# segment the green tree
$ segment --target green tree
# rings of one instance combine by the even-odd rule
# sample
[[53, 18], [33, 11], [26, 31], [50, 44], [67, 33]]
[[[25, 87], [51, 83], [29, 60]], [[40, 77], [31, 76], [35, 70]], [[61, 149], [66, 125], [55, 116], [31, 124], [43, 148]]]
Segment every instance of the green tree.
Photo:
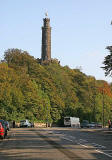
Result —
[[105, 123], [109, 117], [111, 119], [112, 101], [111, 99], [112, 95], [112, 85], [107, 83], [102, 80], [96, 80], [95, 77], [88, 76], [83, 73], [78, 69], [71, 69], [67, 66], [61, 66], [56, 60], [52, 60], [51, 63], [46, 63], [42, 65], [39, 64], [39, 60], [31, 56], [28, 52], [17, 49], [8, 49], [4, 55], [4, 62], [1, 62], [0, 67], [0, 108], [1, 114], [0, 116], [6, 119], [14, 120], [19, 121], [19, 120], [27, 118], [34, 121], [54, 122], [56, 123], [63, 124], [63, 120], [64, 116], [74, 116], [79, 117], [81, 121], [84, 119], [91, 121], [97, 121], [102, 122], [102, 103], [103, 96], [101, 88], [104, 88], [104, 101]]
[[104, 66], [105, 67], [100, 67], [103, 68], [105, 71], [105, 76], [109, 76], [108, 75], [112, 76], [112, 46], [108, 46], [107, 49], [109, 50], [110, 54], [105, 57], [103, 62]]

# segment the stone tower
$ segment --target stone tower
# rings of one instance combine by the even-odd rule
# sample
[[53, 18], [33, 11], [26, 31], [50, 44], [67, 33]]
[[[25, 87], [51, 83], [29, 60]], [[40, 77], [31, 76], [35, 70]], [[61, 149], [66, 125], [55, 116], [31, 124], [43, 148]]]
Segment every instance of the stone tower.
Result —
[[42, 35], [42, 45], [41, 58], [41, 62], [47, 61], [51, 61], [51, 32], [50, 21], [49, 17], [48, 19], [46, 14], [46, 18], [43, 19]]

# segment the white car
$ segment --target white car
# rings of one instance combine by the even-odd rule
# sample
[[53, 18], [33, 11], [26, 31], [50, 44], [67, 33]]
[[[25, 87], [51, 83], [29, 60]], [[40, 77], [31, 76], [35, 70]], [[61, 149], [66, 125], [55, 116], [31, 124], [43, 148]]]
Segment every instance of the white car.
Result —
[[31, 127], [31, 122], [30, 124], [29, 120], [25, 119], [27, 120], [21, 120], [20, 123], [20, 127]]

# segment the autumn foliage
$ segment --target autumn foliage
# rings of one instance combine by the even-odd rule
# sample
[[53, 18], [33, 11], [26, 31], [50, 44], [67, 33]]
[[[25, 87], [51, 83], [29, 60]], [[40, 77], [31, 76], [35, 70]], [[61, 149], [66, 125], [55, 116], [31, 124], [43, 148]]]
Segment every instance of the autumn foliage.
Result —
[[71, 69], [67, 66], [62, 66], [54, 60], [50, 63], [46, 65], [40, 65], [37, 60], [28, 53], [24, 51], [17, 49], [8, 49], [4, 55], [4, 60], [0, 64], [0, 117], [9, 120], [14, 120], [18, 121], [22, 119], [27, 118], [33, 121], [42, 121], [46, 122], [47, 121], [60, 124], [63, 124], [63, 116], [73, 116], [80, 117], [80, 120], [87, 119], [85, 120], [102, 122], [102, 98], [104, 102], [105, 122], [112, 117], [111, 111], [112, 109], [112, 86], [105, 81], [101, 80], [96, 80], [93, 76], [88, 76], [83, 73], [78, 69]]

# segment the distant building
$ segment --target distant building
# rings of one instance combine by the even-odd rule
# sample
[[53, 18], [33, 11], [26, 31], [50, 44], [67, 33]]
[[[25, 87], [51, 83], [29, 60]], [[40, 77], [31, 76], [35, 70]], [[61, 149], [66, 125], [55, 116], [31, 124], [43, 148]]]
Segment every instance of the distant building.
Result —
[[46, 18], [43, 19], [42, 35], [42, 43], [41, 58], [41, 63], [48, 62], [52, 61], [51, 60], [51, 32], [50, 21], [49, 17], [48, 19], [46, 14]]

